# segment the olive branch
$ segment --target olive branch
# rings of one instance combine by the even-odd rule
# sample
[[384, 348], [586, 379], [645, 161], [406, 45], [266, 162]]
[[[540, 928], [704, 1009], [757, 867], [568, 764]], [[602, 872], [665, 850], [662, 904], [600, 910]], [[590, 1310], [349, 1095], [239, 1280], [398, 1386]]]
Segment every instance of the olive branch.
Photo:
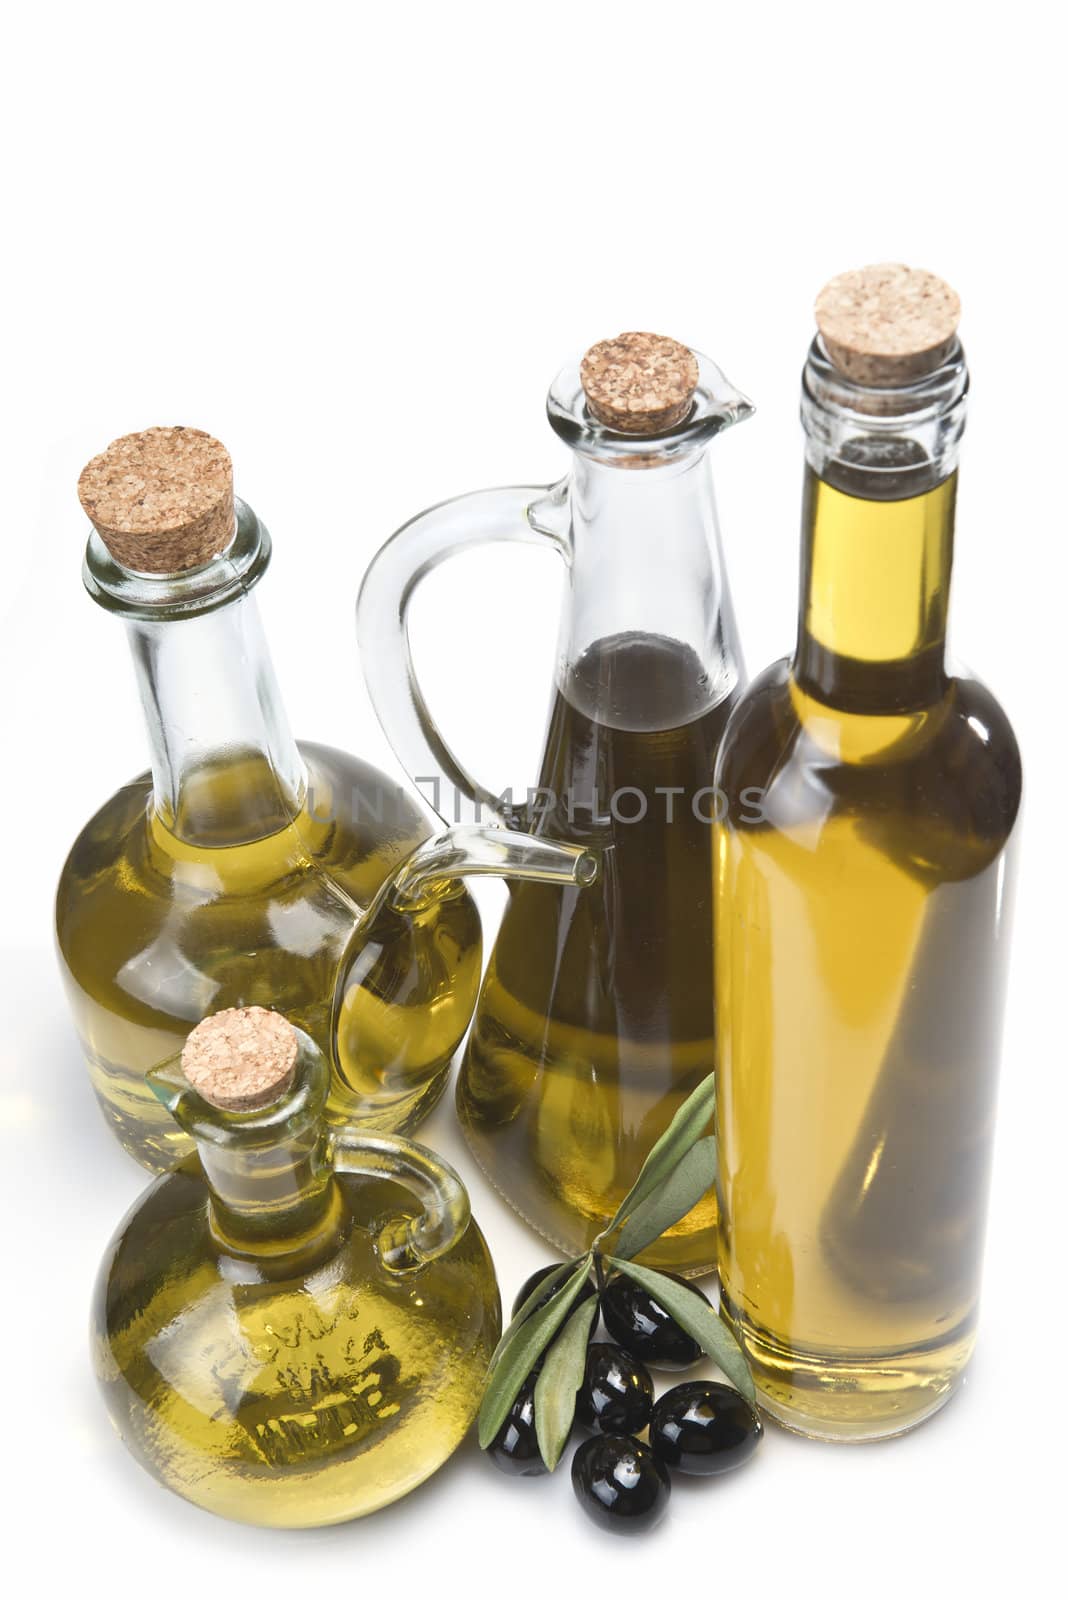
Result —
[[[619, 1271], [647, 1290], [751, 1403], [756, 1399], [753, 1381], [743, 1353], [718, 1314], [700, 1294], [657, 1271], [636, 1263], [633, 1258], [689, 1213], [715, 1183], [717, 1166], [716, 1139], [706, 1132], [714, 1110], [714, 1077], [708, 1076], [681, 1105], [669, 1125], [651, 1149], [633, 1185], [587, 1253], [564, 1262], [541, 1280], [517, 1311], [493, 1354], [478, 1420], [478, 1442], [484, 1450], [492, 1444], [537, 1362], [546, 1355], [534, 1391], [535, 1421], [539, 1450], [550, 1473], [557, 1465], [573, 1424], [577, 1393], [583, 1381], [587, 1347], [608, 1268]], [[592, 1276], [598, 1293], [582, 1297]]]

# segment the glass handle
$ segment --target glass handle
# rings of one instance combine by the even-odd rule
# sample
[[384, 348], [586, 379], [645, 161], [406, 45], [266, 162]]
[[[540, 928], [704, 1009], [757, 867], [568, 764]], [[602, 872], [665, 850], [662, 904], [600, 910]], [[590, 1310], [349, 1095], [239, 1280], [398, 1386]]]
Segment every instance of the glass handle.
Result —
[[391, 1273], [411, 1272], [449, 1252], [464, 1237], [471, 1216], [468, 1193], [456, 1171], [438, 1155], [400, 1136], [368, 1134], [342, 1128], [331, 1132], [330, 1151], [335, 1170], [365, 1177], [386, 1179], [404, 1186], [415, 1196], [420, 1209], [416, 1217], [389, 1217], [375, 1227], [375, 1249], [384, 1268]]
[[[435, 785], [434, 809], [448, 822], [491, 822], [502, 828], [509, 825], [498, 809], [496, 794], [476, 780], [448, 747], [429, 710], [414, 669], [408, 630], [408, 608], [419, 581], [448, 557], [481, 544], [507, 542], [547, 545], [568, 559], [567, 480], [549, 488], [525, 486], [475, 492], [441, 504], [408, 522], [381, 548], [365, 574], [357, 604], [357, 627], [362, 669], [374, 708], [395, 752], [415, 784], [431, 782]], [[451, 788], [456, 799], [452, 817], [445, 816], [443, 793]]]

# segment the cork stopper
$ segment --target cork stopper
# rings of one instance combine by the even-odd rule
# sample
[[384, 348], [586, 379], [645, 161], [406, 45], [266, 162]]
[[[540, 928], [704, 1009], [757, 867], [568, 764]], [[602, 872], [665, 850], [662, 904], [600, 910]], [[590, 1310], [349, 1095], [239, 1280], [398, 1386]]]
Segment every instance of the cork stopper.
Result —
[[294, 1082], [298, 1047], [297, 1033], [284, 1017], [261, 1006], [227, 1009], [202, 1021], [188, 1036], [181, 1057], [182, 1072], [191, 1086], [209, 1103], [225, 1111], [249, 1111], [262, 1109], [276, 1102]]
[[83, 508], [115, 560], [125, 567], [141, 573], [175, 574], [203, 565], [227, 547], [234, 533], [234, 502], [231, 458], [222, 443], [201, 430], [177, 426], [153, 428], [118, 438], [86, 465], [79, 478], [78, 493]]
[[625, 332], [613, 339], [602, 341], [589, 349], [581, 361], [580, 374], [589, 410], [598, 421], [615, 431], [637, 435], [652, 435], [664, 432], [683, 420], [689, 411], [699, 378], [697, 361], [692, 351], [672, 338], [645, 332]]
[[958, 295], [942, 280], [928, 272], [893, 263], [870, 266], [839, 275], [826, 285], [816, 300], [815, 316], [827, 353], [834, 366], [848, 379], [859, 384], [885, 388], [905, 386], [935, 371], [946, 359], [956, 335], [961, 309]]

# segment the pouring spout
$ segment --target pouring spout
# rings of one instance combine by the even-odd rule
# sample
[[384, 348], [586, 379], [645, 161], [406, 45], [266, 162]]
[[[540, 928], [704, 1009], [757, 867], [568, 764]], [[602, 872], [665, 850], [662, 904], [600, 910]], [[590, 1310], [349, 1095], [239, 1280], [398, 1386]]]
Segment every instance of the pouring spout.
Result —
[[460, 877], [487, 876], [586, 887], [595, 881], [598, 874], [597, 857], [587, 850], [494, 826], [459, 826], [442, 832], [425, 841], [400, 865], [389, 882], [385, 903], [398, 912], [414, 912], [425, 908], [449, 893], [449, 885]]
[[181, 1071], [181, 1054], [179, 1052], [145, 1072], [146, 1084], [156, 1098], [186, 1131], [190, 1131], [187, 1120], [180, 1114], [183, 1103], [189, 1094], [190, 1086]]
[[698, 357], [701, 378], [695, 411], [703, 414], [713, 421], [718, 421], [719, 431], [743, 421], [754, 415], [756, 408], [753, 402], [730, 382], [719, 367], [706, 357]]

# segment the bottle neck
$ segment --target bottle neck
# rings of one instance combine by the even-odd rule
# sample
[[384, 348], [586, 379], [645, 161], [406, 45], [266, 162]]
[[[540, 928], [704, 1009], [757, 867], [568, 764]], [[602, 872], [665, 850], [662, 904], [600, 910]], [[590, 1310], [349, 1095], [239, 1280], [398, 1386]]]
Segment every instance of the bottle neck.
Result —
[[294, 1083], [278, 1103], [262, 1111], [240, 1114], [222, 1111], [203, 1100], [172, 1063], [165, 1063], [147, 1073], [151, 1089], [195, 1142], [208, 1192], [208, 1213], [212, 1232], [222, 1250], [291, 1269], [296, 1261], [305, 1267], [335, 1247], [348, 1219], [343, 1197], [335, 1180], [324, 1113], [329, 1089], [329, 1067], [310, 1039], [302, 1035]]
[[952, 558], [957, 475], [955, 471], [935, 486], [901, 498], [879, 499], [848, 492], [810, 467], [806, 469], [802, 537], [802, 569], [798, 640], [792, 673], [804, 692], [842, 710], [863, 713], [894, 713], [916, 708], [940, 698], [945, 689], [945, 641]]
[[959, 442], [964, 429], [968, 376], [961, 347], [955, 342], [943, 365], [914, 383], [897, 388], [875, 388], [854, 383], [836, 371], [819, 339], [812, 344], [803, 374], [801, 412], [806, 435], [806, 471], [802, 535], [801, 598], [793, 677], [801, 691], [838, 711], [863, 715], [894, 715], [921, 709], [941, 699], [946, 687], [945, 642], [952, 559]]
[[217, 609], [198, 615], [164, 620], [129, 618], [127, 628], [149, 735], [155, 812], [165, 828], [183, 841], [208, 847], [243, 844], [278, 831], [293, 819], [303, 803], [306, 774], [287, 723], [253, 595], [245, 591]]
[[689, 720], [725, 697], [737, 685], [742, 665], [724, 573], [714, 498], [706, 453], [702, 448], [683, 458], [664, 462], [607, 463], [576, 455], [571, 485], [570, 576], [560, 635], [558, 674], [562, 689], [577, 685], [599, 702], [588, 709], [600, 720], [626, 724], [635, 711], [632, 703], [613, 703], [612, 675], [601, 672], [604, 651], [642, 647], [677, 657], [684, 668], [679, 677], [685, 708], [662, 706], [666, 722]]
[[95, 531], [87, 546], [83, 576], [89, 594], [104, 608], [120, 616], [126, 624], [148, 729], [156, 816], [164, 829], [184, 842], [205, 848], [246, 843], [269, 836], [291, 821], [305, 800], [305, 773], [283, 709], [252, 592], [270, 562], [271, 544], [268, 532], [248, 506], [236, 500], [234, 538], [227, 549], [200, 568], [171, 575], [142, 574], [118, 564]]
[[210, 1192], [211, 1229], [222, 1247], [235, 1253], [291, 1260], [297, 1254], [310, 1257], [335, 1244], [344, 1218], [343, 1200], [332, 1175], [325, 1125], [316, 1117], [274, 1143], [210, 1137], [201, 1132], [195, 1133], [201, 1164]]

